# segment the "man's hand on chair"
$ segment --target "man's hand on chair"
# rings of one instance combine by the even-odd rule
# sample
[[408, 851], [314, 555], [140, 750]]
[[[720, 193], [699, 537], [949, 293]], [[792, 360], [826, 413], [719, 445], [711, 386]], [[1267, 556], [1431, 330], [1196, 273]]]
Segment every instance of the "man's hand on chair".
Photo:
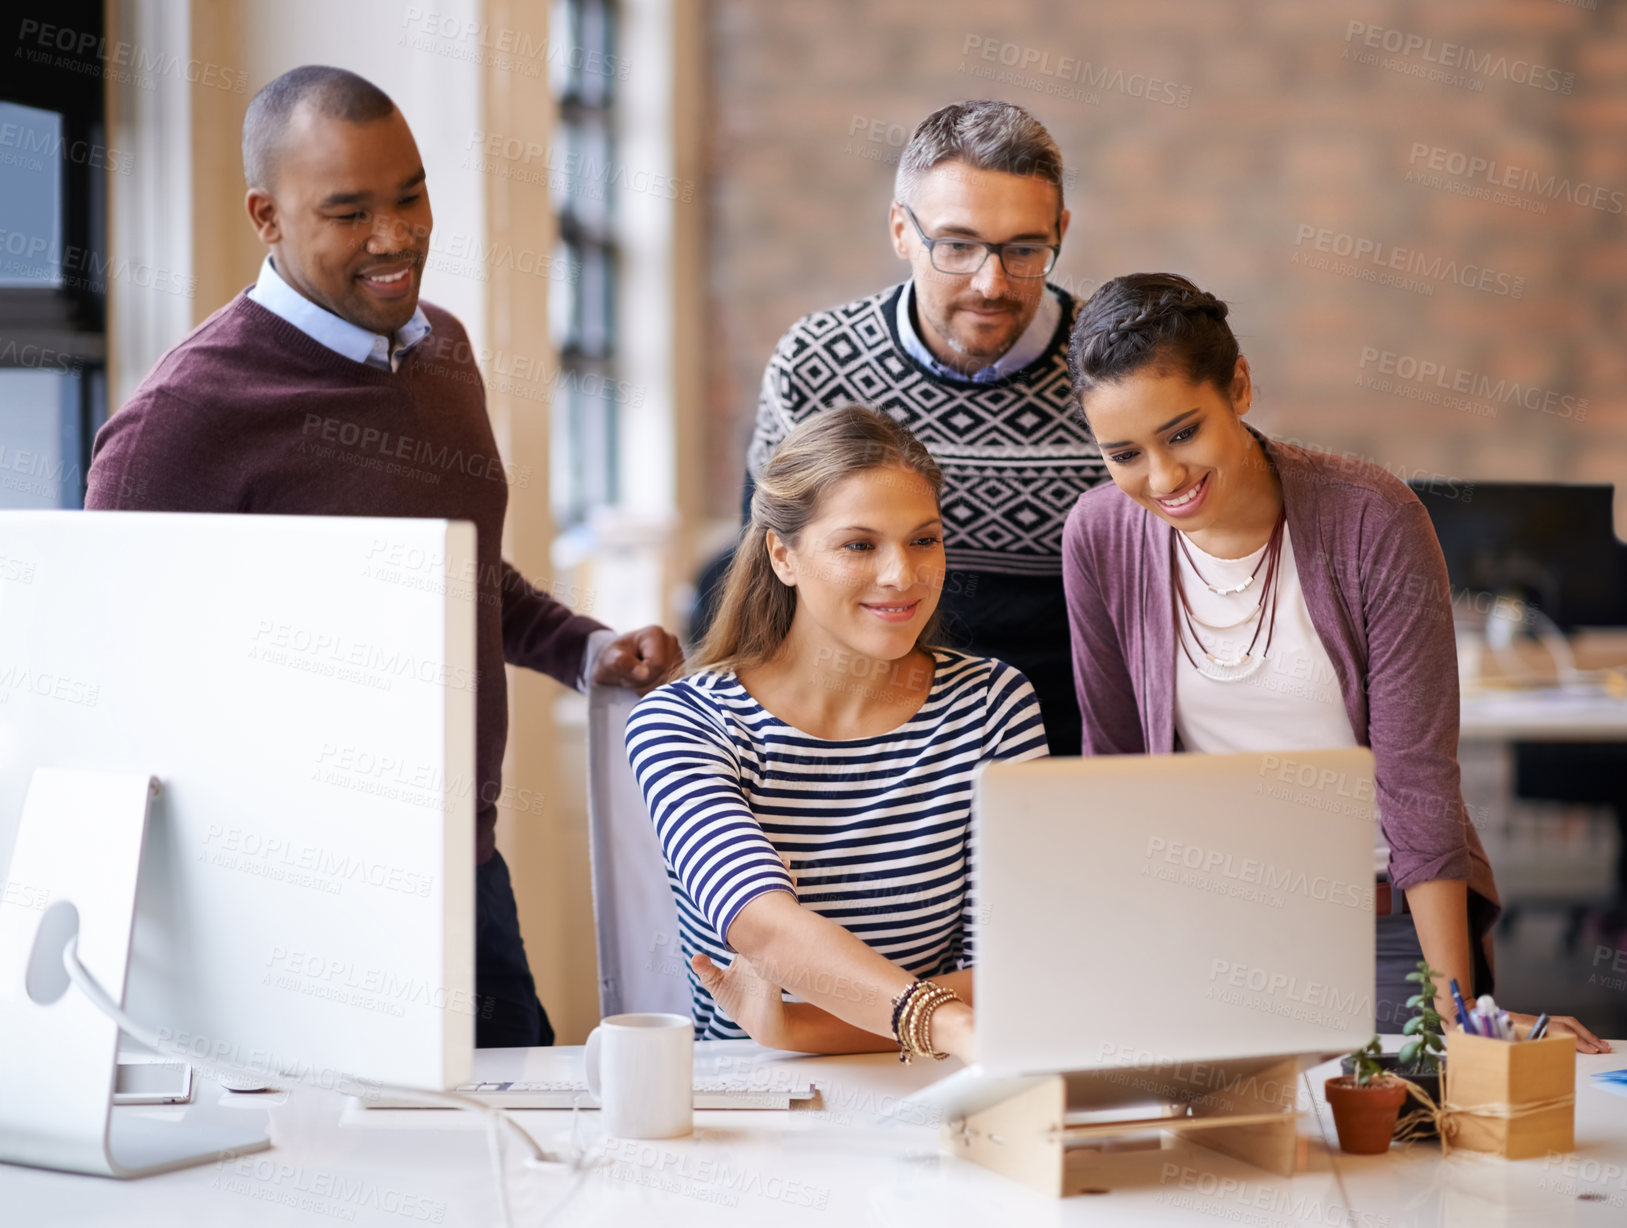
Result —
[[682, 665], [683, 655], [678, 639], [657, 624], [622, 634], [604, 645], [594, 665], [592, 681], [600, 685], [628, 687], [642, 695], [660, 685]]

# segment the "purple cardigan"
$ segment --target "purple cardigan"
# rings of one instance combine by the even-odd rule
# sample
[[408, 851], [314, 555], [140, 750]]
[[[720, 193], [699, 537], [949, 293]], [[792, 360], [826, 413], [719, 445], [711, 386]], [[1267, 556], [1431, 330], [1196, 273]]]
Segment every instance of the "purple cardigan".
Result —
[[[1426, 511], [1406, 485], [1376, 465], [1278, 443], [1256, 433], [1281, 482], [1292, 547], [1310, 618], [1334, 666], [1356, 740], [1373, 750], [1381, 827], [1391, 849], [1391, 880], [1400, 888], [1438, 879], [1468, 880], [1475, 931], [1482, 933], [1500, 911], [1492, 871], [1463, 803], [1458, 763], [1459, 685], [1449, 583], [1445, 563]], [[1174, 752], [1174, 642], [1168, 550], [1173, 527], [1106, 482], [1079, 497], [1064, 530], [1063, 570], [1085, 755]]]

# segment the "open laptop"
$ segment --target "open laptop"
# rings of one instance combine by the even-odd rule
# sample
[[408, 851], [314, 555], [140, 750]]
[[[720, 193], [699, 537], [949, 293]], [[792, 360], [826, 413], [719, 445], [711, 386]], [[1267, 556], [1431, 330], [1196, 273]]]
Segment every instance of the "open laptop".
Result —
[[990, 765], [978, 782], [974, 842], [977, 1066], [948, 1080], [976, 1099], [973, 1082], [1011, 1076], [1290, 1054], [1325, 1054], [1357, 1047], [1374, 1033], [1374, 795], [1372, 752], [1359, 749], [1274, 754], [1121, 756]]

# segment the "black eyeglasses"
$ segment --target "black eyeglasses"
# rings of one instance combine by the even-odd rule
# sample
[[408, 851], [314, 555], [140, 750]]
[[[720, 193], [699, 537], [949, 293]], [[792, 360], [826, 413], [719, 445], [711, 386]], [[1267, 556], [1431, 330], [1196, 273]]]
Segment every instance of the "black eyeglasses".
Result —
[[932, 267], [942, 273], [961, 276], [977, 273], [992, 253], [998, 258], [1006, 274], [1014, 278], [1042, 278], [1050, 272], [1059, 256], [1060, 246], [1021, 242], [993, 243], [961, 238], [932, 238], [926, 235], [910, 206], [900, 204], [928, 251]]

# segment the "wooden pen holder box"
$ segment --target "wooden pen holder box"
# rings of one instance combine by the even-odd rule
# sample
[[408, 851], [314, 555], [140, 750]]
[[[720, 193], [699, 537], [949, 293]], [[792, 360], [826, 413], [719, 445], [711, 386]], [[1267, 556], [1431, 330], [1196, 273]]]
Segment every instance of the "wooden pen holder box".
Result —
[[[1524, 1039], [1529, 1028], [1520, 1026], [1513, 1042], [1471, 1035], [1455, 1029], [1446, 1032], [1446, 1101], [1460, 1109], [1487, 1109], [1487, 1113], [1457, 1113], [1451, 1146], [1498, 1154], [1507, 1159], [1525, 1159], [1574, 1149], [1575, 1045], [1570, 1034], [1559, 1034], [1532, 1041]], [[1531, 1107], [1568, 1097], [1567, 1102], [1533, 1112]]]

